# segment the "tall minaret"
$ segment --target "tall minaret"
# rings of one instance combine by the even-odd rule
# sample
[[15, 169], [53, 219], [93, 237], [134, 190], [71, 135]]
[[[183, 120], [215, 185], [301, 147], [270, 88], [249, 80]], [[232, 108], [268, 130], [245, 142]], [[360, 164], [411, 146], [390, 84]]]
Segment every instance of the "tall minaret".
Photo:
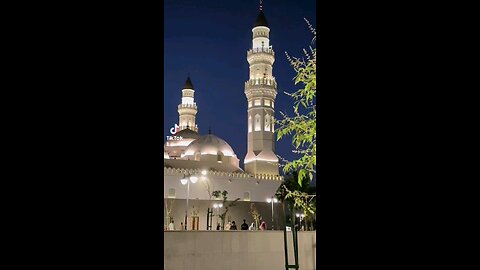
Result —
[[269, 34], [270, 30], [262, 8], [262, 2], [260, 2], [260, 10], [255, 24], [252, 30], [253, 34], [252, 48], [247, 53], [247, 60], [250, 66], [249, 79], [245, 84], [245, 92], [248, 102], [248, 145], [247, 154], [245, 158], [245, 172], [253, 174], [261, 174], [278, 175], [278, 159], [275, 153], [274, 142], [274, 104], [277, 92], [277, 84], [272, 74], [272, 70], [275, 59], [273, 50], [269, 43]]
[[189, 76], [188, 77], [182, 91], [182, 102], [178, 105], [179, 121], [180, 130], [186, 129], [187, 127], [192, 130], [198, 132], [198, 128], [195, 122], [196, 115], [198, 111], [196, 103], [194, 101], [194, 92], [193, 85]]

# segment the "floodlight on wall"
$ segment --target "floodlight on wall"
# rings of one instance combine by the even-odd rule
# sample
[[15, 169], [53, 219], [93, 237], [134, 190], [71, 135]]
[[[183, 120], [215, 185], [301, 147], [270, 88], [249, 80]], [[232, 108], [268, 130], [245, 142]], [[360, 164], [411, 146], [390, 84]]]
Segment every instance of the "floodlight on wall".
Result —
[[207, 175], [207, 171], [206, 170], [202, 170], [201, 173], [203, 176]]
[[182, 185], [186, 185], [188, 183], [188, 179], [184, 177], [185, 178], [183, 178], [180, 180]]
[[194, 176], [190, 176], [190, 180], [192, 183], [196, 183], [198, 179], [198, 177], [193, 175]]

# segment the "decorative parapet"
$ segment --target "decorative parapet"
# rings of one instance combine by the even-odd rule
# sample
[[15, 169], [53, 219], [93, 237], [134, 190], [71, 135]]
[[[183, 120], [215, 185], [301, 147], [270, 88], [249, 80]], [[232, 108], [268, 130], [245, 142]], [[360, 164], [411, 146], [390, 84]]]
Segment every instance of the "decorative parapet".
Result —
[[255, 48], [247, 51], [247, 57], [254, 54], [268, 54], [274, 57], [275, 54], [272, 48]]
[[197, 107], [196, 103], [192, 104], [180, 104], [178, 105], [178, 109], [185, 108], [197, 109]]
[[257, 86], [255, 85], [263, 86], [268, 85], [266, 86], [271, 86], [275, 88], [277, 88], [277, 84], [274, 76], [273, 79], [262, 78], [256, 79], [251, 79], [245, 82], [245, 88], [249, 87], [250, 86]]
[[252, 79], [246, 82], [245, 83], [245, 91], [244, 91], [248, 98], [258, 95], [262, 96], [267, 95], [272, 97], [275, 98], [277, 94], [276, 87], [277, 89], [277, 84], [275, 78], [271, 79], [261, 78], [263, 79]]
[[253, 49], [250, 49], [247, 53], [247, 60], [249, 64], [260, 63], [265, 63], [271, 65], [275, 62], [275, 55], [273, 49], [261, 48], [257, 48]]
[[[246, 173], [233, 173], [227, 172], [211, 171], [207, 171], [207, 175], [221, 177], [229, 177], [239, 179], [262, 180], [266, 180], [283, 181], [283, 176], [277, 175], [258, 174], [254, 175]], [[202, 170], [198, 169], [186, 169], [174, 168], [164, 167], [164, 174], [176, 174], [180, 175], [187, 174], [193, 175], [194, 174], [200, 175]]]

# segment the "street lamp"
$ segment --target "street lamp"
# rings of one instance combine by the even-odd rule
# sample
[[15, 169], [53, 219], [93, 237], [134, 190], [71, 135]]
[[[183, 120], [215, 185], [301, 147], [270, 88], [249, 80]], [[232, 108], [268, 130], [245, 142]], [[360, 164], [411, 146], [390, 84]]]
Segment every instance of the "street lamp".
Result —
[[270, 203], [271, 203], [272, 209], [272, 230], [274, 230], [274, 208], [273, 204], [278, 202], [277, 198], [274, 196], [270, 197], [272, 198], [267, 198], [267, 202]]
[[303, 225], [302, 226], [302, 222], [305, 216], [302, 212], [302, 214], [297, 213], [296, 215], [297, 219], [299, 216], [300, 220], [300, 228], [298, 229], [301, 229]]
[[180, 181], [182, 185], [187, 185], [187, 192], [186, 205], [185, 224], [185, 230], [188, 230], [188, 225], [187, 227], [188, 219], [188, 212], [189, 194], [189, 189], [190, 183], [191, 181], [194, 185], [197, 182], [198, 178], [199, 177], [193, 176], [185, 176], [184, 174], [184, 176]]

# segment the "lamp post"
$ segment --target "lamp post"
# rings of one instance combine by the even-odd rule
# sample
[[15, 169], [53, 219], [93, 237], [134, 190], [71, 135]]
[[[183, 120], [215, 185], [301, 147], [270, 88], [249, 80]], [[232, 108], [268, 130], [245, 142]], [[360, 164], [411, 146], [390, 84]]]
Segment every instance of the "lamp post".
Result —
[[190, 183], [191, 181], [194, 185], [197, 182], [198, 178], [197, 176], [183, 176], [185, 177], [180, 180], [182, 185], [187, 185], [187, 192], [186, 205], [185, 224], [185, 230], [188, 230], [188, 225], [187, 227], [188, 219], [188, 212], [189, 194], [189, 189]]
[[272, 230], [274, 230], [274, 203], [277, 203], [278, 201], [276, 197], [275, 196], [271, 196], [273, 197], [267, 199], [267, 202], [270, 203], [271, 203], [272, 209]]
[[297, 219], [299, 216], [300, 220], [300, 226], [299, 231], [301, 229], [303, 225], [302, 226], [302, 222], [305, 216], [302, 212], [302, 214], [297, 213], [296, 215]]

